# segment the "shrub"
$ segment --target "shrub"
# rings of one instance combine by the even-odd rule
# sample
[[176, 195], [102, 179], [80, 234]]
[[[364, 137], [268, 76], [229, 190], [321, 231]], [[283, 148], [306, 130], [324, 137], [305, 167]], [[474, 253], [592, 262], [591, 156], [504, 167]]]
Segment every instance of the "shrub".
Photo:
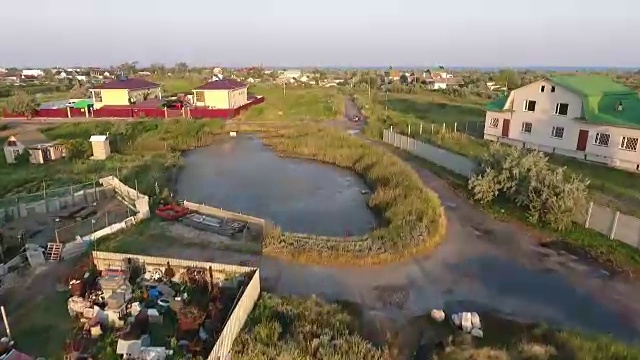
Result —
[[588, 181], [574, 175], [569, 176], [564, 169], [548, 164], [548, 158], [542, 153], [535, 151], [527, 151], [512, 147], [494, 144], [486, 155], [481, 160], [481, 171], [473, 176], [469, 181], [468, 185], [475, 200], [483, 203], [487, 203], [502, 195], [527, 210], [528, 219], [534, 223], [546, 224], [557, 230], [566, 230], [571, 223], [575, 210], [584, 208], [587, 192]]
[[264, 137], [264, 142], [280, 154], [316, 160], [352, 170], [364, 178], [365, 182], [373, 191], [368, 204], [382, 219], [383, 226], [362, 237], [348, 238], [337, 238], [300, 235], [280, 232], [277, 228], [267, 232], [264, 243], [264, 250], [268, 253], [293, 257], [311, 262], [378, 263], [397, 260], [434, 247], [439, 241], [444, 231], [442, 206], [437, 195], [423, 185], [421, 180], [411, 167], [387, 152], [364, 141], [333, 129], [308, 126], [278, 131], [276, 135]]
[[39, 104], [34, 97], [22, 91], [18, 92], [8, 100], [7, 104], [7, 108], [10, 113], [23, 115], [28, 118], [30, 118], [36, 113], [39, 108]]

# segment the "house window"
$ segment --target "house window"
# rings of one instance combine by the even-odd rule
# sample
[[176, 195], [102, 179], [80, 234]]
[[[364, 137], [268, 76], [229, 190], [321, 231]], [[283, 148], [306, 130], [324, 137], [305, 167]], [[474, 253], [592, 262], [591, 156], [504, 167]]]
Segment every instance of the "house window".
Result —
[[530, 122], [523, 122], [522, 125], [521, 132], [529, 134], [532, 132], [532, 123]]
[[93, 92], [94, 96], [95, 102], [101, 102], [103, 101], [101, 91], [95, 91]]
[[595, 145], [607, 147], [609, 146], [610, 138], [610, 134], [606, 133], [596, 133], [594, 144]]
[[556, 87], [554, 86], [551, 87], [551, 91], [553, 94], [556, 90]]
[[204, 102], [205, 100], [204, 92], [202, 91], [197, 91], [199, 92], [195, 92], [195, 94], [196, 102]]
[[490, 121], [490, 127], [495, 128], [497, 128], [499, 124], [499, 119], [497, 118], [492, 118]]
[[552, 128], [551, 137], [555, 138], [562, 139], [564, 135], [564, 127], [555, 127], [555, 126]]
[[525, 100], [523, 110], [527, 112], [534, 112], [535, 110], [536, 105], [536, 101], [532, 100]]
[[620, 147], [621, 149], [629, 151], [637, 151], [639, 139], [638, 138], [630, 137], [624, 137], [623, 135]]
[[563, 116], [567, 116], [568, 114], [568, 109], [569, 105], [565, 103], [557, 103], [556, 106], [555, 111], [555, 115]]
[[540, 88], [540, 92], [543, 93], [545, 92], [545, 85], [542, 85]]
[[10, 147], [17, 147], [17, 141], [13, 140], [8, 140], [7, 142], [7, 146]]

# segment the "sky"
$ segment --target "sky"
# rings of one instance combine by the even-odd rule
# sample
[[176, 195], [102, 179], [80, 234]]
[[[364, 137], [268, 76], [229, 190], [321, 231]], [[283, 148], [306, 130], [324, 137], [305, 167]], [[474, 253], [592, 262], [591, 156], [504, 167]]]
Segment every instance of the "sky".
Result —
[[240, 66], [257, 65], [285, 67], [302, 66], [451, 66], [487, 67], [561, 66], [640, 67], [640, 0], [451, 0], [443, 1], [421, 0], [222, 0], [104, 0], [6, 0], [0, 6], [0, 67], [85, 66], [108, 66], [136, 60], [142, 65], [153, 63], [173, 64], [183, 61], [193, 66]]

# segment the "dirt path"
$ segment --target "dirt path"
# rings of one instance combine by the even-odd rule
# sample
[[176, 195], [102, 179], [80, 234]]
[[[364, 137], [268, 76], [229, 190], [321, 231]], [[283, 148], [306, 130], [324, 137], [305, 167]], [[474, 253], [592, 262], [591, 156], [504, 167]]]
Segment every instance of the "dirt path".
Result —
[[640, 338], [640, 304], [635, 300], [640, 299], [640, 286], [609, 277], [607, 273], [580, 262], [577, 258], [540, 247], [535, 234], [527, 233], [526, 228], [516, 224], [497, 221], [471, 204], [452, 189], [447, 183], [409, 159], [404, 158], [418, 173], [424, 183], [439, 195], [444, 206], [448, 220], [447, 238], [432, 256], [414, 259], [408, 262], [367, 269], [337, 269], [286, 263], [276, 259], [263, 257], [261, 267], [263, 288], [276, 293], [305, 296], [316, 294], [328, 300], [343, 300], [359, 304], [370, 313], [393, 319], [399, 325], [434, 308], [449, 310], [497, 310], [515, 318], [526, 321], [544, 321], [552, 325], [610, 334], [624, 340], [631, 341]]

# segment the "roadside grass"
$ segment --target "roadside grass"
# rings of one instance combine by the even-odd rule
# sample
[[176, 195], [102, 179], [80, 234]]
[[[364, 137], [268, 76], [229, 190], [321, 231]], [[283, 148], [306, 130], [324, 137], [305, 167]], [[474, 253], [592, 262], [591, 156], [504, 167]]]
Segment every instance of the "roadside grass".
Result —
[[250, 85], [249, 92], [256, 95], [263, 95], [266, 100], [263, 104], [251, 108], [239, 117], [241, 121], [264, 122], [282, 122], [307, 120], [312, 121], [334, 120], [342, 117], [344, 113], [344, 96], [337, 88], [292, 86], [287, 86], [285, 94], [281, 85], [270, 84]]
[[364, 141], [337, 130], [319, 126], [306, 126], [287, 130], [282, 130], [263, 138], [264, 143], [273, 148], [279, 155], [312, 159], [352, 170], [364, 178], [365, 182], [373, 191], [368, 204], [381, 220], [381, 227], [362, 237], [339, 238], [292, 234], [273, 229], [267, 232], [264, 242], [264, 252], [276, 256], [294, 259], [303, 263], [346, 265], [371, 265], [403, 260], [415, 255], [427, 253], [436, 247], [442, 239], [446, 228], [443, 208], [437, 196], [429, 189], [425, 187], [412, 168], [393, 155]]
[[430, 350], [435, 351], [433, 358], [444, 360], [632, 360], [640, 358], [640, 348], [620, 342], [607, 335], [594, 335], [551, 328], [543, 324], [523, 323], [488, 313], [480, 313], [485, 336], [481, 339], [473, 338], [454, 330], [448, 322], [437, 323], [427, 316], [422, 317], [419, 329], [406, 326], [390, 334], [381, 346], [377, 346], [361, 334], [375, 332], [359, 310], [348, 304], [328, 303], [314, 297], [306, 299], [291, 297], [282, 297], [263, 292], [235, 341], [232, 350], [234, 359], [316, 358], [365, 359], [371, 360], [386, 359], [416, 358], [413, 353], [419, 344], [395, 341], [403, 337], [414, 337], [413, 332], [435, 335], [427, 338], [442, 339], [451, 336], [451, 344], [444, 350], [432, 346]]
[[[464, 99], [447, 97], [442, 94], [428, 92], [419, 94], [389, 94], [387, 115], [385, 119], [385, 96], [378, 94], [370, 101], [360, 93], [356, 94], [361, 104], [368, 107], [370, 119], [375, 123], [370, 125], [384, 129], [393, 126], [396, 133], [409, 134], [409, 125], [411, 124], [411, 137], [424, 141], [465, 156], [477, 159], [489, 150], [489, 142], [482, 139], [484, 124], [476, 125], [465, 125], [472, 117], [484, 121], [484, 111], [477, 99]], [[580, 175], [591, 180], [589, 188], [593, 200], [600, 204], [608, 206], [629, 215], [640, 217], [640, 174], [616, 169], [559, 155], [554, 155], [549, 157], [552, 164], [567, 167], [568, 173]], [[453, 133], [451, 125], [458, 122], [458, 131]], [[423, 133], [419, 133], [420, 123], [423, 123]], [[442, 129], [443, 122], [447, 130]], [[431, 123], [440, 124], [432, 127]]]
[[[623, 242], [610, 239], [606, 236], [594, 230], [585, 228], [576, 223], [566, 230], [559, 231], [532, 223], [528, 220], [525, 212], [514, 204], [506, 200], [498, 199], [486, 205], [476, 204], [495, 218], [505, 221], [517, 221], [541, 232], [547, 240], [541, 244], [557, 250], [562, 250], [580, 257], [585, 260], [594, 261], [601, 265], [608, 271], [633, 275], [640, 275], [640, 250]], [[443, 167], [403, 151], [402, 156], [428, 169], [445, 181], [458, 193], [473, 202], [467, 183], [468, 179]]]

